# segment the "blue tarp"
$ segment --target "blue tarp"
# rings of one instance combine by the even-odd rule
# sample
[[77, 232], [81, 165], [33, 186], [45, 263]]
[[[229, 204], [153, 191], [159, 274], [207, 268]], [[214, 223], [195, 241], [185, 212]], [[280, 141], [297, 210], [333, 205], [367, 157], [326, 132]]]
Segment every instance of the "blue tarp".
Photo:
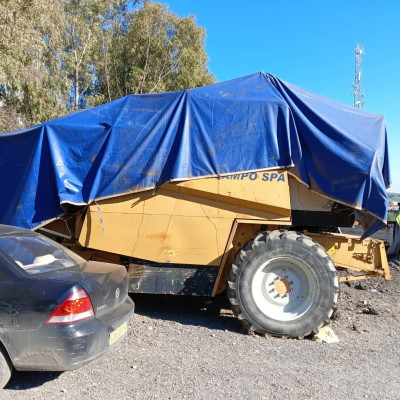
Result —
[[386, 130], [384, 117], [353, 108], [302, 89], [261, 71], [252, 75], [195, 89], [157, 94], [131, 95], [95, 108], [85, 110], [32, 127], [0, 135], [0, 223], [32, 228], [63, 213], [62, 203], [87, 204], [97, 199], [154, 188], [170, 181], [273, 168], [285, 168], [313, 190], [339, 202], [367, 212], [377, 218], [373, 230], [382, 226], [387, 217], [387, 200], [386, 187], [390, 184]]

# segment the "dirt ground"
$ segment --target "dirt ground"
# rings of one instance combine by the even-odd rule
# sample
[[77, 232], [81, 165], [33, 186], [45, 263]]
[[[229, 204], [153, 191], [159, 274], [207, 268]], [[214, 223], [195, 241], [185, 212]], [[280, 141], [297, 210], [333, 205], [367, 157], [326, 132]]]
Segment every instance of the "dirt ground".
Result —
[[392, 268], [393, 279], [389, 281], [377, 279], [342, 285], [338, 311], [331, 325], [340, 340], [335, 344], [323, 344], [310, 340], [275, 339], [244, 334], [239, 323], [228, 308], [224, 298], [219, 298], [216, 304], [206, 307], [202, 299], [154, 295], [134, 295], [137, 310], [128, 335], [115, 350], [92, 364], [76, 371], [61, 373], [31, 373], [15, 372], [8, 386], [0, 392], [0, 399], [103, 399], [307, 399], [400, 399], [400, 267], [395, 264]]

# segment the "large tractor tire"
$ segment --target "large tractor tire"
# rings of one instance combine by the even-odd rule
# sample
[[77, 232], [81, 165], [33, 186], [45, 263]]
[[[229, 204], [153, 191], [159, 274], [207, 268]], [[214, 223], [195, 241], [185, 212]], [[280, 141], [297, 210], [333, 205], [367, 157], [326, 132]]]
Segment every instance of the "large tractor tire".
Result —
[[308, 335], [317, 333], [319, 328], [330, 320], [331, 315], [336, 308], [339, 292], [339, 277], [332, 260], [323, 247], [310, 238], [297, 232], [280, 230], [267, 233], [262, 233], [250, 241], [236, 254], [228, 275], [228, 296], [234, 313], [248, 330], [274, 336], [303, 338]]

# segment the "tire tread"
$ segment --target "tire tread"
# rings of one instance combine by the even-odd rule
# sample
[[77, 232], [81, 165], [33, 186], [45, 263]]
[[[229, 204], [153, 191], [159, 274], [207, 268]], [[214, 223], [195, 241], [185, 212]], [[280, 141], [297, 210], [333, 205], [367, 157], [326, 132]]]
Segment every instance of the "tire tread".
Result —
[[[252, 332], [255, 331], [264, 335], [268, 335], [283, 337], [293, 337], [301, 339], [312, 334], [316, 334], [321, 327], [329, 322], [336, 309], [339, 295], [339, 278], [334, 264], [331, 258], [322, 246], [311, 238], [301, 233], [293, 231], [277, 230], [270, 232], [262, 232], [248, 242], [235, 254], [233, 262], [228, 274], [228, 285], [227, 293], [234, 314], [247, 329]], [[238, 293], [238, 286], [241, 274], [253, 252], [262, 251], [263, 247], [268, 243], [278, 243], [281, 241], [299, 243], [317, 255], [327, 268], [331, 283], [331, 298], [329, 306], [321, 317], [321, 321], [317, 322], [315, 326], [308, 331], [294, 335], [280, 334], [276, 334], [256, 325], [247, 314], [245, 310], [240, 307], [240, 301]]]

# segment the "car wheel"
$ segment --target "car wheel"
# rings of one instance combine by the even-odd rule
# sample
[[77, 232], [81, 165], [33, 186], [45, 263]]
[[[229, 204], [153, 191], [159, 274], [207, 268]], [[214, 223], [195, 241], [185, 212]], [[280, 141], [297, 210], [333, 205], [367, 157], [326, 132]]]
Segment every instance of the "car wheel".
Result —
[[322, 246], [303, 234], [284, 230], [267, 233], [262, 233], [250, 241], [236, 254], [231, 268], [228, 274], [228, 296], [234, 313], [248, 330], [275, 336], [302, 338], [316, 332], [324, 323], [328, 323], [333, 312], [336, 308], [339, 292], [339, 283], [338, 274], [331, 259]]
[[2, 389], [8, 382], [11, 376], [12, 366], [12, 364], [8, 356], [8, 355], [0, 343], [0, 389]]

